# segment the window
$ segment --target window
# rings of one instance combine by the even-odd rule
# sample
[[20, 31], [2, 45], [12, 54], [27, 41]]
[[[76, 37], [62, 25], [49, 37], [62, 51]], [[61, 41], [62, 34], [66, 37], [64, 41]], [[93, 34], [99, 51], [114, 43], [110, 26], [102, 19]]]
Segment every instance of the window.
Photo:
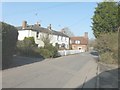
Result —
[[75, 44], [77, 44], [77, 40], [76, 39]]
[[80, 43], [79, 39], [77, 43], [80, 44]]
[[61, 36], [59, 36], [59, 40], [61, 40]]
[[80, 44], [80, 42], [81, 41], [77, 40], [76, 39], [75, 44]]
[[37, 30], [36, 36], [38, 39], [39, 32]]
[[61, 35], [61, 40], [62, 42], [63, 38]]
[[65, 48], [65, 44], [63, 43], [62, 42], [61, 47]]
[[57, 40], [59, 40], [59, 36], [57, 36]]

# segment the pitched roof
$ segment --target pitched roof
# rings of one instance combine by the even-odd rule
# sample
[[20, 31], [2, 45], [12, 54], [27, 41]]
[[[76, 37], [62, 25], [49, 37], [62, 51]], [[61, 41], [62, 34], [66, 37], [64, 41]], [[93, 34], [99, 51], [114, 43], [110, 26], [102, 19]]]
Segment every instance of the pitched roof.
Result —
[[28, 26], [24, 29], [22, 29], [22, 26], [17, 27], [18, 30], [31, 30], [45, 33], [49, 33], [50, 34], [62, 36], [68, 37], [70, 37], [61, 32], [53, 30], [50, 30], [46, 28], [35, 25], [30, 25]]
[[80, 41], [80, 45], [87, 45], [88, 43], [88, 38], [85, 38], [84, 36], [82, 37], [70, 37], [71, 41], [73, 41], [74, 43], [71, 44], [75, 44], [74, 40], [75, 42], [75, 40], [79, 40]]

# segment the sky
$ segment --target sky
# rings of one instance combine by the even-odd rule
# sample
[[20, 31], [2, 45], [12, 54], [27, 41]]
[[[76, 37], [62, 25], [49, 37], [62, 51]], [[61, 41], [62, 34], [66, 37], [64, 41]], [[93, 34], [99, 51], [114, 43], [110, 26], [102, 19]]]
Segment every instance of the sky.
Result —
[[[28, 25], [31, 25], [36, 23], [37, 21], [40, 22], [40, 23], [42, 27], [46, 27], [50, 24], [52, 25], [52, 29], [58, 31], [60, 31], [62, 28], [67, 27], [73, 32], [75, 36], [83, 36], [84, 34], [84, 32], [88, 32], [89, 38], [94, 38], [94, 37], [91, 26], [92, 26], [92, 18], [94, 14], [95, 8], [97, 5], [97, 3], [95, 2], [2, 2], [2, 21], [3, 21], [9, 24], [16, 26], [21, 26], [23, 20], [26, 20]], [[1, 21], [1, 17], [0, 19]]]

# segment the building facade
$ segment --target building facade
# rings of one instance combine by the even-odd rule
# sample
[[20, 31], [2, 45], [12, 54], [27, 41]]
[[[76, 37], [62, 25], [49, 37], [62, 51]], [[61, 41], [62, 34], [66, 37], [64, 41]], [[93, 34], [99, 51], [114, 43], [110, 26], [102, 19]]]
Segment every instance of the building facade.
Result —
[[29, 25], [28, 26], [27, 21], [23, 21], [22, 26], [17, 27], [18, 29], [18, 34], [19, 32], [18, 39], [19, 40], [24, 40], [25, 37], [34, 37], [35, 41], [35, 42], [38, 46], [39, 47], [44, 47], [44, 43], [42, 39], [43, 38], [47, 36], [48, 37], [49, 35], [50, 42], [53, 46], [57, 46], [55, 45], [57, 44], [59, 48], [64, 47], [65, 49], [69, 49], [69, 44], [70, 38], [66, 35], [63, 33], [58, 31], [52, 30], [51, 23], [47, 28], [41, 27], [41, 26], [38, 22], [34, 25]]
[[81, 50], [81, 52], [84, 52], [88, 50], [88, 39], [89, 41], [88, 37], [88, 33], [86, 32], [85, 31], [85, 35], [80, 37], [71, 37], [70, 40], [70, 45], [73, 50]]

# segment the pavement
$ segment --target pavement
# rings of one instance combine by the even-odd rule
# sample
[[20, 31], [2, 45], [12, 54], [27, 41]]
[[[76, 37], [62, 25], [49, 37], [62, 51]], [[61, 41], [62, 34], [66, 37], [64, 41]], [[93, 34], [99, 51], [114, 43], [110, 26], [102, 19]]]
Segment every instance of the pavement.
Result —
[[[12, 68], [8, 69], [2, 71], [2, 88], [88, 88], [86, 87], [92, 88], [96, 88], [97, 78], [97, 68], [98, 66], [94, 55], [93, 55], [88, 52], [84, 53], [82, 53], [74, 55], [70, 55], [57, 58], [51, 59], [46, 59], [42, 61], [28, 64], [25, 64], [25, 65]], [[23, 61], [22, 59], [21, 61]]]
[[118, 76], [118, 65], [112, 65], [100, 63], [98, 63], [99, 69], [99, 88], [119, 88], [118, 85], [118, 79], [119, 81]]

